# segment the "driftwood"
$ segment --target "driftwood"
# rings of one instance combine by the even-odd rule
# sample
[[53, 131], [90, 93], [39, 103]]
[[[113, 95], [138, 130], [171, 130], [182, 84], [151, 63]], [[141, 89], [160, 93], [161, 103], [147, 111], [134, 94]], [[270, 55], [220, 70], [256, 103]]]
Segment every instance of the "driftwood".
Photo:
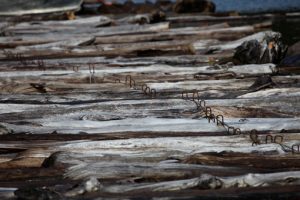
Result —
[[103, 189], [112, 193], [117, 193], [128, 192], [134, 190], [139, 190], [143, 191], [144, 189], [155, 191], [171, 191], [182, 190], [190, 188], [209, 189], [215, 189], [235, 187], [257, 187], [261, 186], [282, 185], [292, 177], [292, 182], [290, 182], [290, 185], [299, 185], [299, 172], [292, 172], [290, 173], [285, 173], [263, 174], [250, 174], [246, 176], [232, 177], [221, 178], [208, 175], [204, 173], [201, 177], [187, 180], [176, 181], [168, 182], [164, 182], [150, 185], [140, 186], [134, 186], [132, 187], [128, 186], [118, 187], [118, 186], [107, 188]]
[[[33, 191], [37, 195], [58, 193], [60, 197], [99, 199], [104, 198], [119, 199], [121, 194], [126, 199], [137, 199], [142, 197], [174, 199], [203, 197], [208, 199], [237, 198], [252, 199], [264, 194], [270, 195], [270, 199], [297, 199], [299, 195], [299, 117], [299, 77], [296, 70], [292, 72], [271, 64], [255, 65], [235, 65], [221, 61], [230, 59], [236, 47], [246, 40], [263, 38], [265, 34], [261, 29], [269, 27], [270, 23], [252, 24], [245, 26], [232, 26], [236, 22], [247, 19], [271, 19], [274, 15], [254, 16], [216, 17], [190, 16], [168, 17], [164, 23], [141, 25], [130, 25], [112, 17], [91, 17], [79, 18], [73, 21], [41, 21], [6, 24], [1, 24], [3, 36], [0, 40], [1, 51], [0, 76], [0, 196], [11, 198]], [[268, 82], [259, 83], [262, 77], [267, 77]], [[185, 21], [191, 21], [183, 27], [180, 23]], [[20, 188], [25, 185], [34, 189]], [[198, 25], [205, 22], [205, 26]]]

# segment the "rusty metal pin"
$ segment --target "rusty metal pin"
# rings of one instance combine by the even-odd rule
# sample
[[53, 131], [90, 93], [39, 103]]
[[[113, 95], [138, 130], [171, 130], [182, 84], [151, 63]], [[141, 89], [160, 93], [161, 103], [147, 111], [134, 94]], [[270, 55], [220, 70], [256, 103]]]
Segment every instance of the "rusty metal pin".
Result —
[[[224, 116], [222, 115], [217, 115], [216, 117], [217, 125], [223, 125], [224, 123]], [[221, 118], [221, 121], [218, 119]]]
[[129, 84], [132, 79], [131, 75], [126, 75], [125, 80], [125, 85], [126, 83], [127, 85], [129, 80]]
[[210, 114], [209, 118], [208, 116], [208, 120], [209, 124], [211, 120], [212, 121], [215, 123], [217, 121], [214, 119], [216, 119], [214, 114]]
[[141, 87], [141, 88], [144, 93], [145, 88], [148, 87], [147, 84], [143, 84]]
[[[283, 142], [283, 136], [281, 135], [276, 135], [274, 138], [274, 143], [279, 143], [279, 144]], [[280, 138], [280, 142], [277, 142], [277, 138]]]
[[252, 129], [250, 132], [250, 134], [256, 134], [257, 136], [258, 131], [256, 129]]
[[157, 98], [156, 97], [157, 93], [155, 89], [151, 89], [151, 97]]
[[230, 126], [229, 128], [228, 126], [227, 133], [230, 134], [231, 134], [231, 130], [232, 131], [232, 135], [234, 135], [236, 130], [234, 127]]
[[251, 140], [252, 140], [253, 144], [252, 142], [252, 146], [254, 146], [254, 143], [256, 145], [260, 144], [260, 141], [258, 139], [258, 133], [257, 135], [258, 131], [256, 129], [252, 129], [249, 135]]
[[148, 87], [147, 84], [143, 84], [142, 87], [141, 87], [144, 94], [147, 94], [146, 89]]
[[[295, 153], [296, 151], [297, 150], [298, 153], [300, 151], [300, 145], [299, 144], [294, 144], [294, 145], [292, 145], [291, 149], [292, 149], [292, 153]], [[295, 147], [297, 147], [295, 148]], [[297, 148], [297, 149], [296, 148]]]
[[[150, 87], [147, 86], [145, 90], [145, 94], [150, 94], [151, 92], [151, 91]], [[148, 92], [147, 93], [147, 91], [148, 91]]]
[[115, 79], [115, 83], [121, 83], [121, 80], [119, 79]]
[[235, 134], [239, 135], [243, 133], [242, 132], [240, 128], [236, 128], [235, 130]]
[[208, 117], [212, 115], [212, 111], [211, 107], [206, 107], [205, 112], [206, 117]]
[[195, 95], [197, 95], [197, 100], [199, 101], [200, 98], [199, 95], [198, 91], [194, 91], [193, 94], [193, 98], [192, 96], [193, 99], [191, 100], [195, 101]]
[[131, 79], [130, 80], [129, 84], [131, 88], [136, 86], [136, 84], [135, 80]]
[[[182, 99], [187, 100], [189, 99], [188, 92], [187, 91], [183, 91], [182, 94]], [[185, 98], [184, 96], [185, 94]]]
[[270, 138], [270, 143], [273, 143], [274, 139], [273, 141], [273, 136], [269, 134], [267, 136], [266, 134], [265, 142], [267, 145]]
[[206, 107], [206, 103], [205, 100], [200, 100], [199, 104], [201, 108], [205, 108]]

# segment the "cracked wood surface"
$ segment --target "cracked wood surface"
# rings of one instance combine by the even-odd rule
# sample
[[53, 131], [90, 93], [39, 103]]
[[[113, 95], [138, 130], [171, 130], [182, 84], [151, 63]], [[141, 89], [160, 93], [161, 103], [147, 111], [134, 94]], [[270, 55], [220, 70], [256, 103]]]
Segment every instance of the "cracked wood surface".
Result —
[[[264, 35], [260, 28], [267, 28], [269, 24], [255, 24], [239, 27], [231, 27], [228, 22], [244, 20], [243, 16], [231, 17], [180, 16], [167, 18], [167, 22], [147, 25], [133, 25], [106, 17], [94, 17], [80, 18], [73, 21], [43, 21], [9, 24], [7, 31], [12, 35], [0, 37], [0, 46], [5, 49], [0, 54], [0, 123], [0, 197], [14, 199], [14, 191], [25, 186], [47, 186], [53, 190], [74, 195], [71, 199], [117, 199], [121, 198], [132, 199], [144, 197], [173, 199], [201, 197], [207, 199], [261, 198], [268, 194], [271, 199], [299, 199], [299, 153], [292, 153], [291, 145], [300, 144], [299, 102], [300, 94], [298, 73], [282, 74], [274, 64], [251, 65], [215, 65], [216, 60], [231, 57], [234, 48], [246, 40], [253, 38], [260, 40]], [[260, 145], [254, 145], [247, 134], [229, 135], [224, 127], [208, 122], [203, 112], [198, 111], [195, 102], [181, 98], [185, 90], [191, 98], [195, 90], [216, 115], [223, 114], [225, 122], [244, 131], [258, 129]], [[98, 192], [79, 195], [71, 187], [90, 177], [96, 177], [102, 185]], [[270, 75], [274, 84], [254, 90], [250, 87], [263, 75]], [[141, 90], [143, 83], [157, 91], [156, 98], [151, 98]], [[124, 80], [129, 74], [137, 85], [130, 87]], [[282, 134], [283, 140], [279, 142], [270, 142], [270, 133], [274, 137]], [[190, 21], [187, 26], [174, 28], [173, 24]], [[100, 27], [112, 20], [117, 22], [115, 26]], [[208, 21], [209, 26], [197, 26]], [[95, 67], [95, 73], [91, 72], [88, 67]], [[267, 20], [272, 16], [264, 15]]]

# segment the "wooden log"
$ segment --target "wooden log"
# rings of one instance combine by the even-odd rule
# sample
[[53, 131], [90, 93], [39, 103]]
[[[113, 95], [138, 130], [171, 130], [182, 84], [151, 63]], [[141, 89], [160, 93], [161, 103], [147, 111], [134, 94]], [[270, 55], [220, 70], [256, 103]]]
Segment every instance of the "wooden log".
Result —
[[187, 157], [184, 161], [184, 163], [213, 165], [228, 166], [246, 166], [251, 168], [255, 168], [273, 170], [275, 169], [280, 170], [291, 167], [296, 169], [300, 167], [300, 163], [297, 161], [299, 160], [298, 156], [292, 156], [284, 155], [286, 156], [272, 155], [265, 155], [249, 154], [239, 153], [223, 152], [218, 153], [211, 153], [195, 154]]
[[103, 189], [111, 193], [120, 193], [132, 191], [136, 190], [165, 191], [171, 191], [182, 190], [190, 188], [211, 189], [226, 188], [235, 187], [255, 187], [269, 185], [285, 185], [287, 180], [291, 176], [295, 178], [292, 182], [288, 183], [288, 185], [299, 185], [299, 171], [292, 172], [279, 173], [267, 174], [251, 174], [243, 176], [233, 177], [220, 178], [205, 174], [197, 178], [189, 179], [185, 180], [173, 181], [159, 183], [136, 187], [128, 186], [116, 186]]

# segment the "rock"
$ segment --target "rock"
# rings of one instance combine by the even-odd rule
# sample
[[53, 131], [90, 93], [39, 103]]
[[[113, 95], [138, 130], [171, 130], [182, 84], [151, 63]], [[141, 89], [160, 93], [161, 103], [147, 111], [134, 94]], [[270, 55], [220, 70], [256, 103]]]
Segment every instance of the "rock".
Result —
[[65, 199], [63, 196], [58, 193], [47, 188], [34, 188], [28, 187], [30, 188], [23, 188], [19, 189], [14, 192], [15, 196], [19, 199], [26, 200], [61, 200]]
[[240, 61], [239, 62], [238, 64], [257, 64], [259, 61], [260, 56], [261, 52], [260, 51], [261, 47], [259, 42], [256, 40], [249, 40], [251, 41], [246, 41], [236, 48], [236, 51], [233, 58], [236, 60]]
[[71, 197], [72, 197], [80, 195], [87, 193], [99, 191], [102, 186], [98, 180], [97, 178], [93, 177], [89, 178], [91, 179], [86, 180], [79, 185], [77, 185], [72, 189], [64, 194], [66, 195], [64, 196]]
[[261, 42], [255, 39], [243, 42], [240, 46], [237, 47], [235, 53], [233, 57], [233, 62], [236, 64], [259, 64], [270, 63], [279, 64], [281, 60], [285, 57], [287, 50], [287, 46], [283, 44], [281, 37], [281, 34], [277, 32], [269, 32], [271, 33], [266, 33], [265, 36]]
[[215, 12], [215, 4], [209, 1], [203, 0], [177, 0], [173, 8], [173, 11], [177, 13], [187, 13], [204, 12]]

